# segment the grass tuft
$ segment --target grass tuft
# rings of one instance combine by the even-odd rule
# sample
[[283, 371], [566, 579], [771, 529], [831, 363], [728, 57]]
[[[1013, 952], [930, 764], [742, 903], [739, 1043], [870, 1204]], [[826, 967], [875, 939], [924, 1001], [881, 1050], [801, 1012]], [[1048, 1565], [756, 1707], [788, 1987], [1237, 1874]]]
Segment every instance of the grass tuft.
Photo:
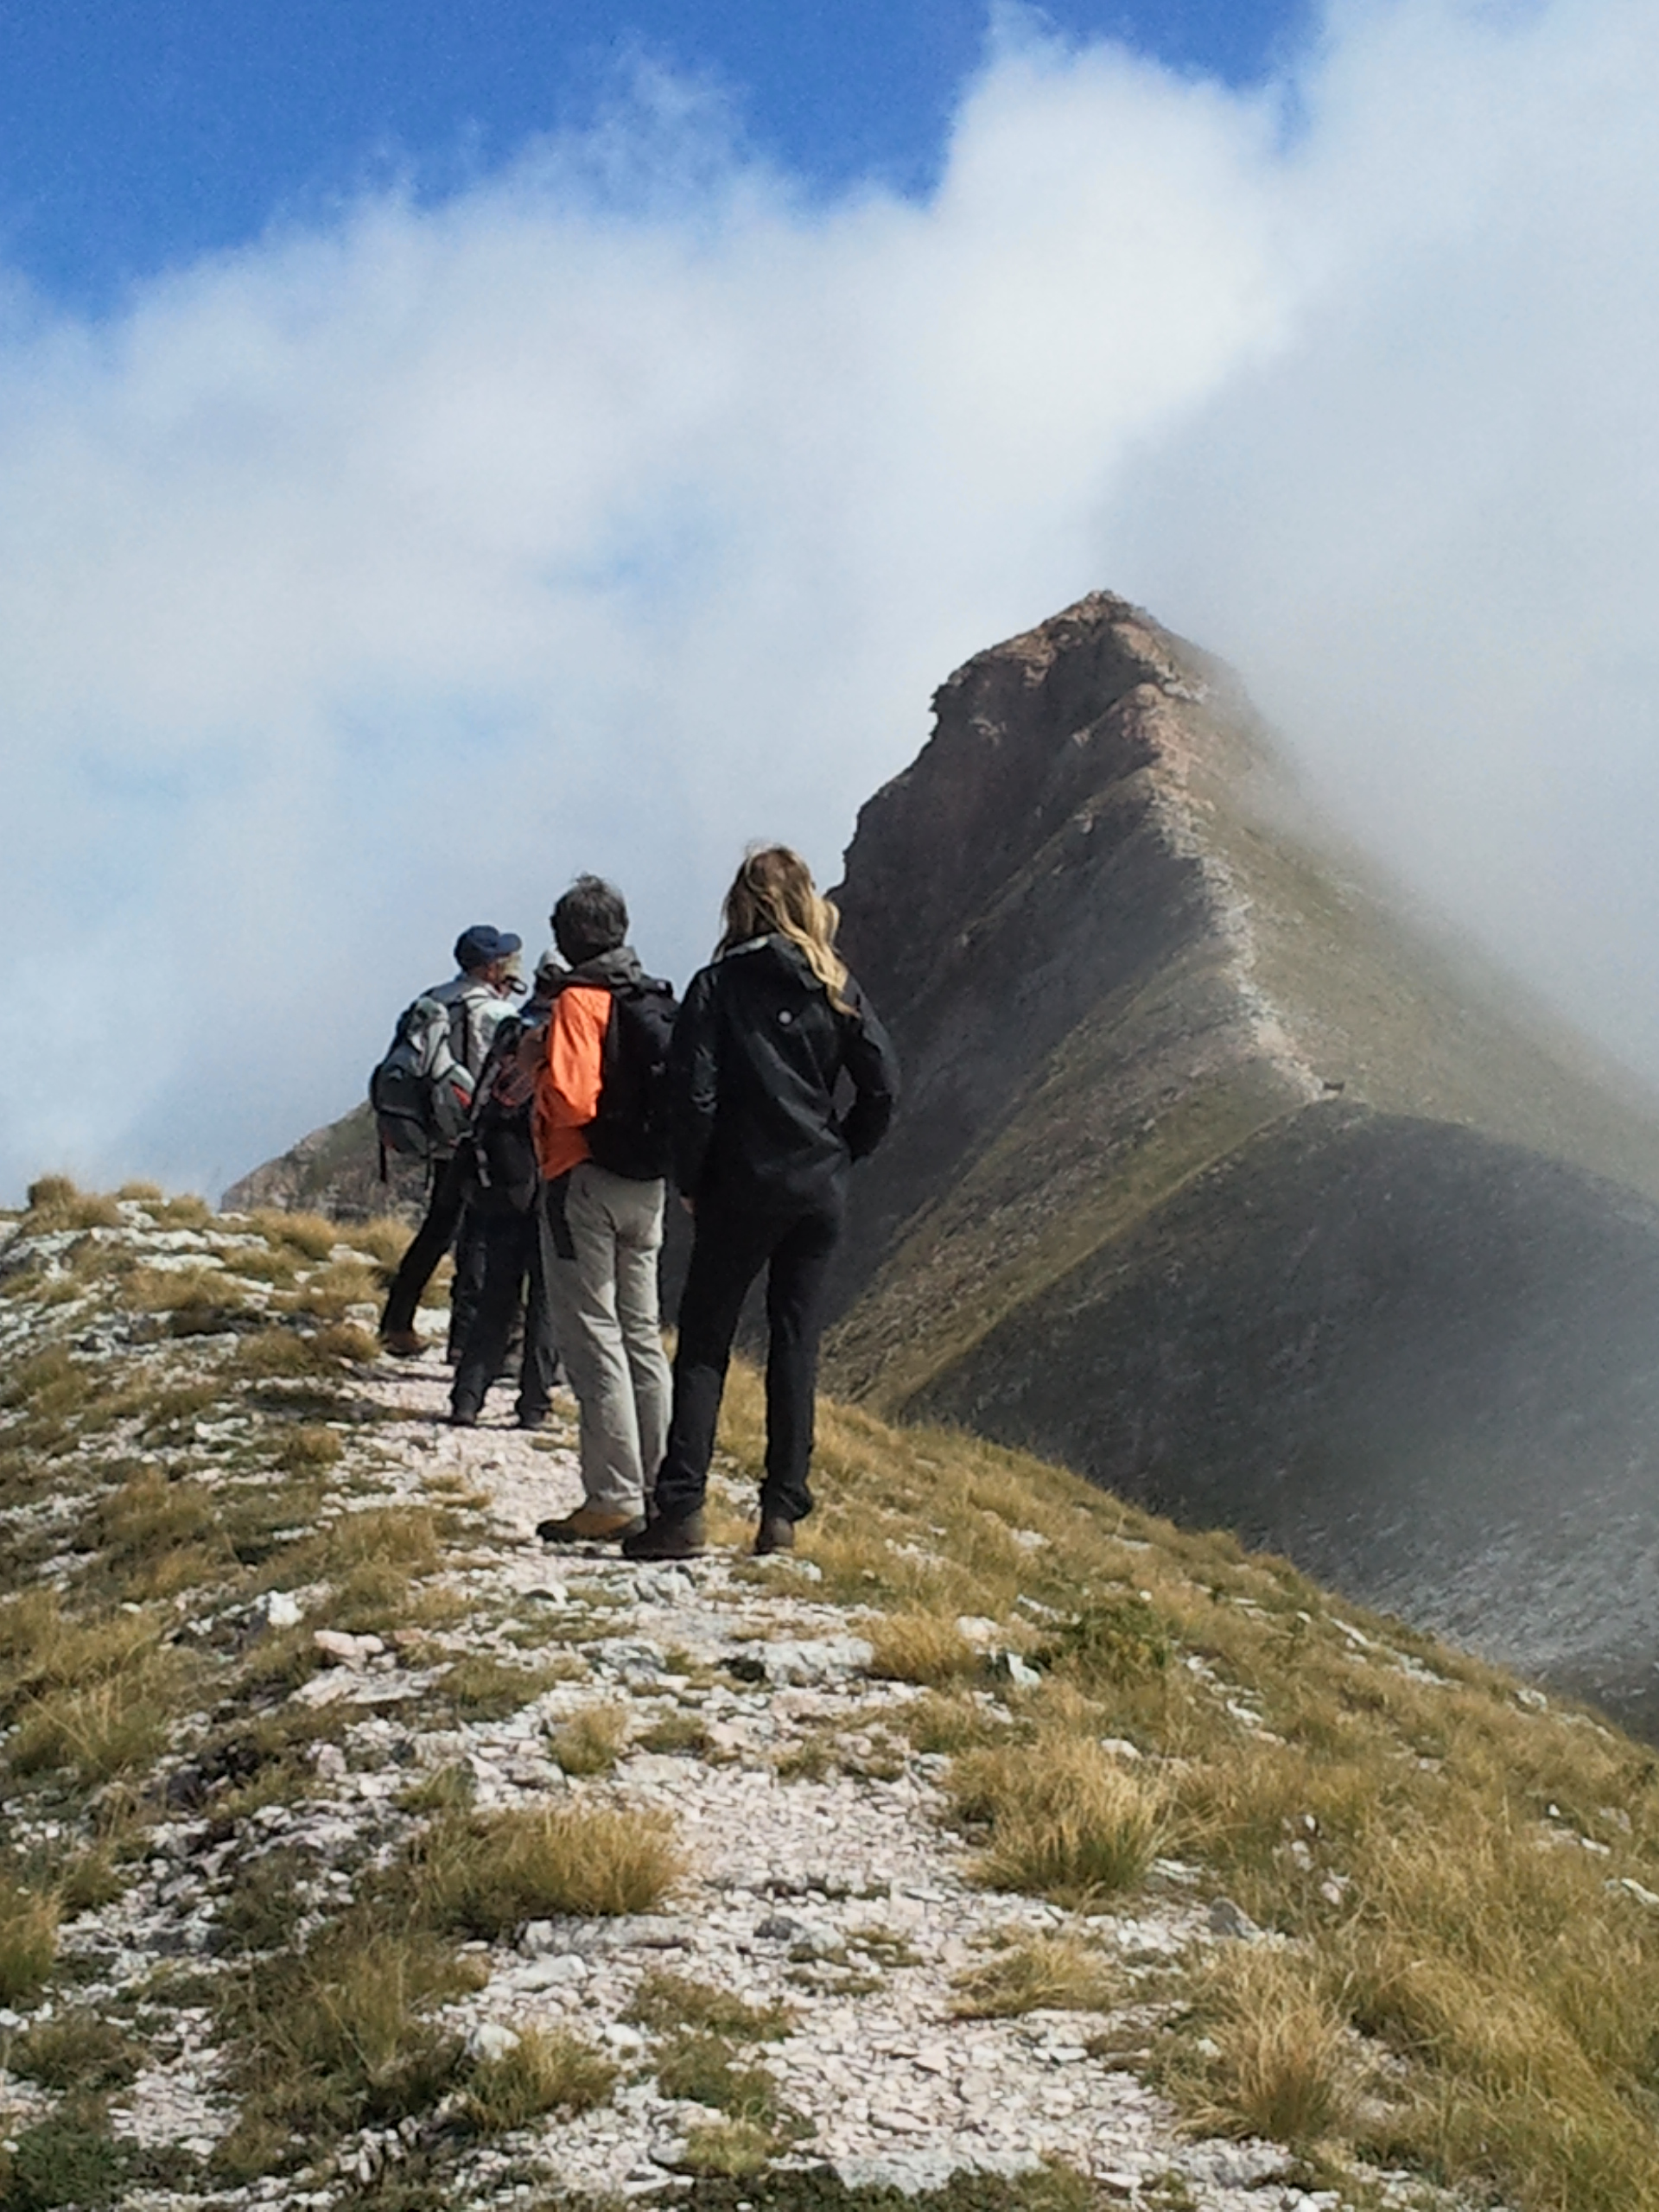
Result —
[[1289, 1948], [1262, 1944], [1230, 1944], [1217, 1955], [1199, 1986], [1194, 2017], [1205, 2033], [1170, 2065], [1169, 2078], [1186, 2091], [1184, 2101], [1198, 2124], [1213, 2132], [1264, 2138], [1302, 2147], [1338, 2132], [1349, 2119], [1353, 2069], [1343, 2018], [1317, 1983], [1317, 1967]]
[[1143, 1878], [1158, 1847], [1164, 1817], [1160, 1800], [1088, 1738], [1050, 1732], [1032, 1744], [967, 1752], [957, 1761], [947, 1783], [959, 1817], [966, 1825], [989, 1830], [978, 1869], [980, 1878], [991, 1886], [1039, 1894], [1073, 1906], [1133, 1886]]
[[119, 1226], [121, 1217], [117, 1201], [109, 1196], [82, 1192], [70, 1178], [64, 1175], [47, 1175], [29, 1185], [27, 1192], [27, 1209], [21, 1225], [22, 1235], [32, 1236], [65, 1230]]
[[736, 2041], [780, 2040], [790, 2032], [794, 2016], [790, 2007], [781, 2004], [758, 2005], [716, 1986], [660, 1968], [645, 1974], [625, 2017], [658, 2033], [690, 2028]]
[[101, 2100], [94, 2096], [70, 2097], [19, 2133], [8, 2150], [0, 2152], [0, 2202], [8, 2212], [53, 2212], [53, 2208], [75, 2208], [75, 2212], [92, 2212], [120, 2202], [129, 2160], [111, 2135]]
[[677, 2165], [680, 2171], [699, 2178], [739, 2180], [750, 2179], [764, 2172], [779, 2146], [767, 2129], [746, 2120], [728, 2120], [693, 2126], [688, 2132]]
[[505, 1719], [534, 1701], [557, 1678], [556, 1674], [508, 1664], [486, 1654], [472, 1654], [460, 1660], [445, 1670], [435, 1687], [464, 1721], [484, 1721]]
[[630, 1715], [622, 1708], [611, 1705], [594, 1705], [580, 1710], [550, 1732], [550, 1742], [555, 1758], [567, 1776], [590, 1777], [610, 1770], [627, 1742]]
[[1169, 1664], [1174, 1645], [1169, 1626], [1151, 1602], [1137, 1594], [1093, 1603], [1058, 1628], [1033, 1656], [1039, 1667], [1070, 1669], [1087, 1685], [1128, 1685], [1160, 1674]]
[[618, 2067], [569, 2031], [531, 2027], [519, 2031], [518, 2044], [499, 2059], [479, 2063], [471, 2073], [461, 2108], [471, 2126], [481, 2132], [511, 2132], [552, 2111], [578, 2115], [607, 2101], [618, 2078]]
[[143, 2050], [115, 2024], [87, 2011], [69, 2011], [32, 2027], [13, 2042], [6, 2061], [11, 2071], [47, 2088], [59, 2091], [111, 2089], [129, 2084], [143, 2066]]
[[531, 1919], [571, 1914], [608, 1916], [650, 1911], [683, 1872], [683, 1864], [667, 1815], [584, 1803], [438, 1819], [411, 1847], [408, 1868], [417, 1912], [429, 1925], [493, 1941]]
[[19, 1885], [0, 1876], [0, 2002], [10, 2006], [30, 2004], [45, 1986], [54, 1966], [59, 1922], [59, 1904], [54, 1897]]
[[660, 2050], [655, 2061], [658, 2086], [663, 2096], [701, 2102], [727, 2113], [731, 2118], [773, 2132], [784, 2116], [776, 2081], [762, 2066], [739, 2063], [732, 2043], [724, 2037], [690, 2029], [671, 2037]]
[[1125, 1985], [1101, 1952], [1069, 1936], [1018, 1937], [959, 1979], [954, 2012], [965, 2018], [1007, 2018], [1039, 2009], [1108, 2011], [1124, 1999]]
[[868, 1632], [874, 1652], [869, 1671], [878, 1678], [937, 1687], [963, 1680], [982, 1670], [982, 1656], [956, 1626], [955, 1618], [918, 1609], [880, 1617], [870, 1624]]
[[451, 2086], [461, 2058], [459, 2041], [430, 2017], [432, 2006], [479, 1987], [482, 1974], [425, 1932], [349, 1927], [323, 1930], [300, 1955], [276, 1954], [224, 1982], [218, 1997], [221, 2018], [233, 2041], [232, 2084], [245, 2094], [242, 2120], [215, 2163], [220, 2172], [260, 2171], [254, 2157], [270, 2157], [274, 2142], [323, 2139], [369, 2121], [385, 2122], [427, 2109]]
[[287, 1247], [302, 1258], [315, 1262], [326, 1261], [336, 1245], [346, 1240], [340, 1226], [320, 1214], [302, 1211], [288, 1211], [274, 1208], [257, 1210], [250, 1217], [251, 1228], [278, 1249]]
[[276, 1464], [283, 1472], [301, 1474], [324, 1470], [338, 1464], [344, 1452], [340, 1439], [334, 1430], [319, 1425], [301, 1425], [284, 1439], [276, 1455]]

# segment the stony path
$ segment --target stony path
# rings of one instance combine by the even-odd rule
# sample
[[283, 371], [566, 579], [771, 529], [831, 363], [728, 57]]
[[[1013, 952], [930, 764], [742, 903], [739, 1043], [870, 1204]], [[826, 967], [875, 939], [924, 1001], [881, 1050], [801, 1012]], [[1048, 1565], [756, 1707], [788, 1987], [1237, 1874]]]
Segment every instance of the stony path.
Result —
[[[1085, 1923], [1050, 1904], [973, 1888], [930, 1776], [947, 1764], [880, 1734], [880, 1713], [920, 1693], [868, 1679], [855, 1621], [814, 1599], [810, 1560], [776, 1561], [761, 1586], [735, 1579], [726, 1556], [676, 1567], [633, 1567], [604, 1548], [551, 1553], [533, 1536], [537, 1520], [580, 1502], [568, 1402], [551, 1440], [488, 1425], [469, 1433], [442, 1426], [448, 1376], [431, 1357], [374, 1385], [403, 1420], [380, 1435], [400, 1462], [389, 1487], [421, 1495], [435, 1476], [458, 1477], [490, 1499], [494, 1541], [458, 1577], [480, 1605], [505, 1598], [511, 1608], [486, 1634], [474, 1627], [455, 1644], [506, 1652], [526, 1617], [584, 1600], [612, 1607], [612, 1634], [583, 1646], [592, 1679], [553, 1689], [506, 1722], [410, 1734], [382, 1697], [397, 1678], [342, 1668], [313, 1681], [369, 1707], [356, 1732], [434, 1769], [467, 1760], [481, 1807], [525, 1803], [549, 1791], [601, 1790], [671, 1812], [691, 1852], [692, 1871], [669, 1913], [632, 1921], [531, 1923], [514, 1949], [492, 1952], [486, 1988], [456, 2012], [466, 2027], [571, 2024], [630, 2061], [646, 2056], [645, 2037], [620, 2018], [643, 1973], [666, 1964], [759, 2004], [787, 2003], [798, 2024], [786, 2040], [758, 2051], [806, 2126], [801, 2154], [833, 2162], [844, 2181], [935, 2187], [963, 2166], [1013, 2173], [1058, 2155], [1132, 2201], [1149, 2182], [1168, 2191], [1179, 2176], [1203, 2212], [1268, 2212], [1340, 2202], [1335, 2193], [1264, 2185], [1288, 2163], [1272, 2145], [1184, 2140], [1155, 2094], [1087, 2055], [1099, 2016], [1042, 2011], [1005, 2021], [957, 2018], [955, 1982], [1004, 1933], [1077, 1927], [1135, 1959], [1172, 1955], [1208, 1932], [1198, 1903], [1171, 1899]], [[710, 2118], [705, 2107], [665, 2101], [649, 2079], [622, 2087], [610, 2106], [544, 2131], [563, 2187], [630, 2195], [664, 2187], [686, 2128]], [[626, 1700], [637, 1732], [688, 1713], [702, 1723], [714, 1759], [634, 1750], [603, 1781], [569, 1782], [547, 1752], [548, 1729], [598, 1694]], [[780, 1780], [776, 1765], [795, 1739], [828, 1724], [852, 1759], [898, 1764], [894, 1773]], [[487, 2201], [493, 2172], [515, 2164], [512, 2144], [475, 2155], [467, 2183]], [[394, 2131], [357, 2145], [354, 2170], [365, 2180], [402, 2146]], [[336, 1802], [383, 1795], [393, 1768], [336, 1779]], [[697, 1683], [691, 1675], [737, 1658], [765, 1674], [753, 1686]], [[302, 1805], [273, 1839], [337, 1815]]]
[[[963, 2169], [1014, 2177], [1057, 2158], [1125, 2203], [1205, 2212], [1306, 2212], [1351, 2200], [1295, 2184], [1289, 2155], [1269, 2144], [1192, 2140], [1154, 2092], [1090, 2052], [1101, 2013], [1036, 2010], [1010, 2019], [963, 2017], [960, 1981], [1010, 1935], [1067, 1934], [1134, 1967], [1212, 1942], [1211, 1896], [1193, 1869], [1160, 1860], [1147, 1893], [1091, 1919], [976, 1886], [937, 1786], [948, 1759], [917, 1752], [893, 1719], [920, 1690], [871, 1678], [860, 1615], [823, 1601], [810, 1556], [755, 1562], [732, 1553], [677, 1567], [635, 1567], [601, 1547], [550, 1552], [533, 1535], [537, 1520], [578, 1503], [572, 1404], [562, 1395], [551, 1428], [532, 1437], [503, 1425], [505, 1406], [473, 1433], [444, 1426], [448, 1378], [434, 1344], [422, 1361], [368, 1369], [353, 1385], [382, 1414], [342, 1467], [338, 1510], [465, 1499], [473, 1532], [443, 1577], [465, 1607], [453, 1626], [382, 1640], [315, 1626], [327, 1587], [270, 1592], [261, 1601], [271, 1625], [302, 1623], [330, 1663], [291, 1693], [308, 1707], [339, 1707], [344, 1737], [317, 1742], [303, 1794], [261, 1804], [226, 1838], [191, 1804], [189, 1747], [206, 1716], [183, 1722], [161, 1779], [179, 1812], [149, 1827], [146, 1862], [118, 1898], [68, 1923], [60, 1942], [83, 2007], [125, 2000], [167, 1961], [216, 1972], [216, 1917], [234, 1879], [262, 1856], [315, 1871], [294, 1877], [292, 1937], [302, 1938], [411, 1834], [410, 1781], [465, 1770], [472, 1802], [483, 1811], [587, 1796], [671, 1815], [689, 1870], [660, 1912], [632, 1917], [531, 1922], [505, 1943], [471, 1945], [482, 1986], [443, 2008], [443, 2024], [486, 2052], [533, 2028], [572, 2028], [620, 2063], [619, 2087], [595, 2109], [467, 2145], [445, 2201], [461, 2207], [520, 2203], [556, 2192], [629, 2196], [679, 2190], [687, 2133], [714, 2117], [706, 2105], [664, 2095], [652, 2069], [653, 2037], [626, 2018], [643, 1978], [667, 1969], [791, 2016], [789, 2033], [743, 2055], [776, 2076], [799, 2164], [831, 2164], [845, 2183], [933, 2189]], [[116, 2135], [207, 2159], [235, 2120], [204, 2003], [176, 2005], [170, 2051], [113, 2098]], [[330, 2171], [227, 2186], [129, 2189], [134, 2212], [249, 2205], [336, 2207], [382, 2187], [432, 2138], [429, 2124], [410, 2121], [350, 2138]], [[434, 1726], [434, 1656], [561, 1659], [568, 1674], [505, 1719]], [[597, 1704], [620, 1712], [626, 1744], [610, 1770], [577, 1780], [560, 1767], [551, 1732]], [[12, 2135], [50, 2102], [38, 2086], [0, 2071], [0, 2114]], [[1401, 2179], [1365, 2202], [1427, 2203]], [[168, 1242], [199, 1255], [203, 1237], [143, 1238], [157, 1265]], [[0, 2012], [0, 2033], [23, 2028], [22, 2016]]]

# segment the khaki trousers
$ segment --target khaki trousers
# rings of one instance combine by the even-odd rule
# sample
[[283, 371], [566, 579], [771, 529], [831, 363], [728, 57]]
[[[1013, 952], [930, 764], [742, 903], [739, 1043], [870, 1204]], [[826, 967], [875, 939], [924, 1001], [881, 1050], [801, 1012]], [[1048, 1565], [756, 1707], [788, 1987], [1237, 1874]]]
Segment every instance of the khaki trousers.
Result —
[[635, 1516], [643, 1513], [665, 1449], [672, 1383], [659, 1328], [657, 1272], [663, 1231], [664, 1184], [620, 1177], [588, 1160], [543, 1188], [541, 1200], [545, 1271], [556, 1342], [580, 1409], [580, 1465], [586, 1501], [598, 1509]]

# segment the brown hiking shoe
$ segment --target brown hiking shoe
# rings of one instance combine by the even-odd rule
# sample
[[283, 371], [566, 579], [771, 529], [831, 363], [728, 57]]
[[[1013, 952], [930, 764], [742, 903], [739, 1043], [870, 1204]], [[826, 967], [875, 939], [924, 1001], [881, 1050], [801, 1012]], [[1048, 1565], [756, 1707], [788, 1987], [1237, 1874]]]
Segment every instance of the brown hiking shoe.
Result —
[[425, 1351], [425, 1341], [414, 1329], [382, 1332], [379, 1339], [384, 1349], [395, 1357], [401, 1358], [418, 1357]]
[[700, 1556], [707, 1548], [704, 1514], [698, 1510], [674, 1518], [660, 1517], [625, 1539], [621, 1548], [625, 1556], [638, 1560], [676, 1560]]
[[644, 1517], [603, 1509], [585, 1503], [573, 1513], [562, 1518], [550, 1519], [537, 1524], [536, 1534], [545, 1542], [558, 1544], [587, 1541], [609, 1541], [631, 1537], [645, 1530]]
[[795, 1525], [792, 1520], [782, 1515], [763, 1514], [754, 1541], [753, 1549], [755, 1556], [763, 1556], [781, 1551], [792, 1550], [795, 1546]]

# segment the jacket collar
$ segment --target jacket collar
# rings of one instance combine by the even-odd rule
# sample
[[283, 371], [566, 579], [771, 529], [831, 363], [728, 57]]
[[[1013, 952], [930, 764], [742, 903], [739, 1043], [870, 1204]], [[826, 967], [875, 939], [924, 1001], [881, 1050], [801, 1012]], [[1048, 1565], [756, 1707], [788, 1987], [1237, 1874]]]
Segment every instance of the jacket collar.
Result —
[[614, 989], [639, 983], [644, 976], [637, 955], [630, 945], [624, 944], [572, 968], [557, 979], [557, 990], [584, 985]]

